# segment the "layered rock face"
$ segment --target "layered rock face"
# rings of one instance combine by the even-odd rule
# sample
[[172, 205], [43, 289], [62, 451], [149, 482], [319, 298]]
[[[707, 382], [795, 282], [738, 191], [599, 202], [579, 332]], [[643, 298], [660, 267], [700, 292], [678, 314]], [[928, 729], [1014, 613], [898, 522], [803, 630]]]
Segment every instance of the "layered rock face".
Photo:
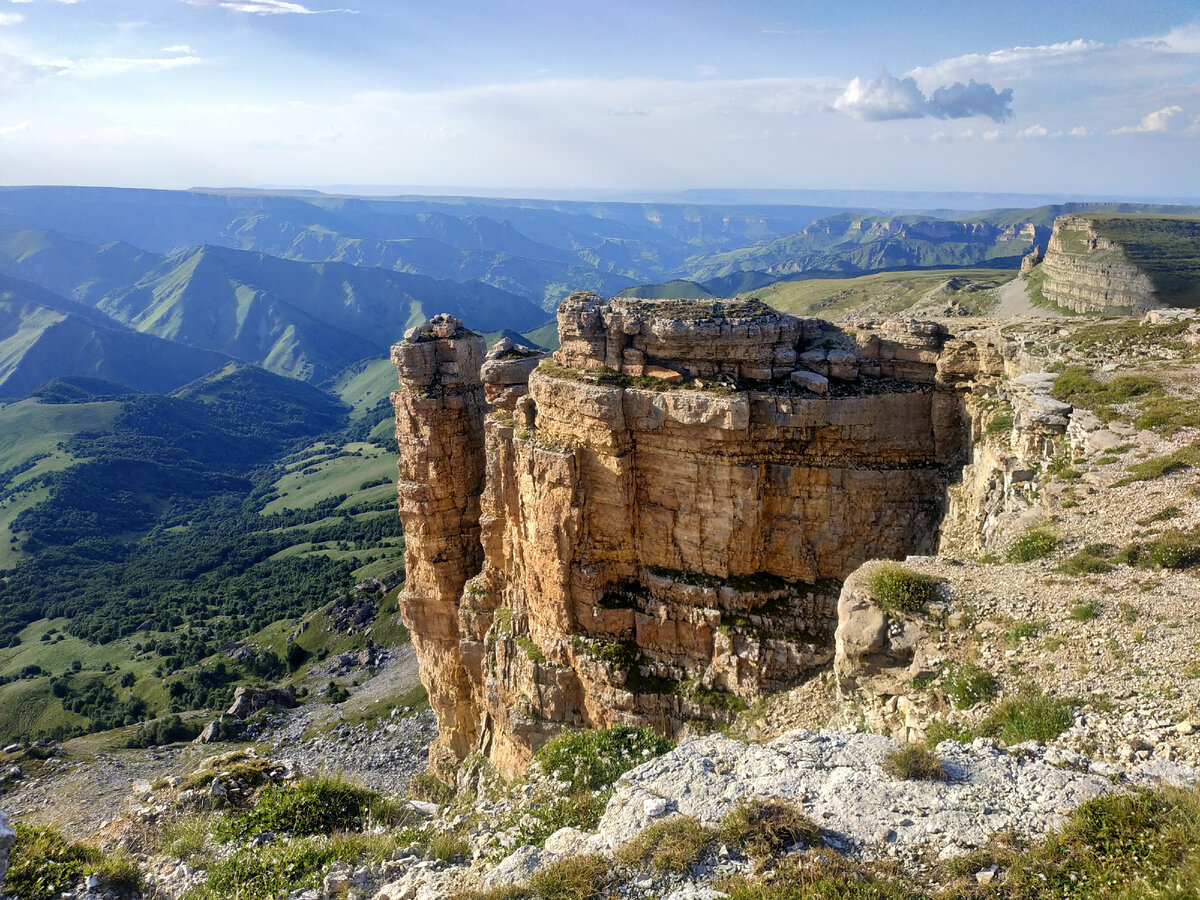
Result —
[[430, 703], [439, 720], [439, 737], [431, 751], [431, 764], [438, 772], [450, 768], [473, 747], [472, 737], [477, 713], [465, 674], [460, 645], [458, 600], [467, 579], [479, 571], [482, 559], [479, 520], [484, 471], [483, 425], [486, 406], [480, 372], [485, 347], [481, 338], [463, 329], [460, 321], [443, 314], [412, 330], [392, 350], [392, 359], [399, 372], [401, 389], [393, 394], [400, 454], [398, 488], [399, 509], [406, 533], [406, 585], [400, 599], [401, 616], [411, 632], [423, 683], [429, 686]]
[[[1005, 340], [998, 329], [967, 329], [958, 337], [933, 322], [888, 322], [844, 332], [825, 322], [778, 313], [756, 301], [607, 301], [577, 293], [558, 310], [562, 350], [528, 374], [527, 395], [519, 391], [513, 364], [483, 367], [496, 381], [485, 386], [477, 368], [482, 346], [456, 322], [442, 319], [393, 348], [403, 387], [395, 396], [401, 463], [400, 505], [408, 546], [408, 581], [402, 605], [441, 731], [433, 769], [447, 775], [453, 760], [477, 750], [506, 775], [520, 771], [538, 746], [564, 728], [630, 723], [676, 735], [690, 720], [721, 721], [765, 693], [793, 684], [833, 658], [840, 582], [867, 559], [933, 552], [950, 482], [968, 460], [972, 424], [963, 396], [968, 388], [1006, 373]], [[502, 402], [483, 420], [483, 391]], [[527, 355], [506, 360], [529, 368]]]
[[1045, 277], [1042, 289], [1046, 298], [1059, 306], [1081, 313], [1142, 311], [1162, 306], [1152, 281], [1127, 254], [1125, 248], [1101, 234], [1094, 219], [1085, 216], [1071, 215], [1056, 219], [1041, 267]]

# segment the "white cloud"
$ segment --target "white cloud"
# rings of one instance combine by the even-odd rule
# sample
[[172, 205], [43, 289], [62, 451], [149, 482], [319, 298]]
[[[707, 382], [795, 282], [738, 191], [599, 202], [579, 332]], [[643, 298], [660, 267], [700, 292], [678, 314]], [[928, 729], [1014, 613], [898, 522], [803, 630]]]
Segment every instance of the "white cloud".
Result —
[[913, 77], [897, 78], [886, 72], [868, 81], [856, 77], [832, 106], [857, 118], [874, 121], [913, 118], [959, 119], [983, 115], [1000, 123], [1011, 117], [1012, 89], [997, 92], [990, 84], [978, 83], [972, 79], [967, 83], [958, 82], [937, 87], [927, 99]]
[[985, 54], [975, 53], [952, 57], [927, 66], [914, 68], [906, 74], [924, 85], [942, 84], [948, 81], [960, 81], [974, 77], [1018, 78], [1032, 76], [1032, 67], [1050, 64], [1076, 63], [1080, 58], [1096, 54], [1108, 46], [1100, 42], [1078, 39], [1049, 45], [1019, 46], [993, 51]]
[[1177, 27], [1161, 37], [1143, 39], [1133, 42], [1137, 45], [1168, 53], [1200, 54], [1200, 22]]
[[1069, 136], [1078, 138], [1082, 138], [1090, 136], [1094, 133], [1091, 130], [1083, 126], [1076, 126], [1069, 131]]
[[28, 120], [13, 124], [0, 126], [0, 135], [7, 135], [19, 133], [28, 130], [30, 126]]
[[847, 113], [857, 118], [874, 121], [910, 118], [924, 118], [927, 114], [927, 100], [912, 78], [898, 79], [885, 72], [879, 76], [866, 81], [857, 77], [852, 80], [843, 93], [833, 104], [833, 108]]
[[185, 54], [190, 56], [194, 56], [196, 52], [193, 48], [185, 44], [179, 44], [161, 48], [160, 52], [167, 53], [174, 53]]
[[1170, 131], [1181, 130], [1186, 127], [1185, 120], [1181, 115], [1184, 109], [1177, 105], [1171, 105], [1153, 112], [1145, 116], [1137, 126], [1125, 126], [1113, 130], [1111, 134], [1156, 133], [1162, 133]]
[[1017, 137], [1024, 139], [1033, 139], [1045, 137], [1049, 135], [1048, 131], [1045, 127], [1035, 124], [1017, 132]]
[[19, 13], [8, 13], [0, 12], [0, 27], [18, 24], [24, 21], [24, 16]]
[[235, 11], [259, 15], [292, 14], [310, 15], [328, 13], [341, 13], [356, 14], [357, 10], [341, 8], [335, 9], [312, 9], [301, 4], [287, 0], [183, 0], [186, 4], [198, 6], [215, 6]]

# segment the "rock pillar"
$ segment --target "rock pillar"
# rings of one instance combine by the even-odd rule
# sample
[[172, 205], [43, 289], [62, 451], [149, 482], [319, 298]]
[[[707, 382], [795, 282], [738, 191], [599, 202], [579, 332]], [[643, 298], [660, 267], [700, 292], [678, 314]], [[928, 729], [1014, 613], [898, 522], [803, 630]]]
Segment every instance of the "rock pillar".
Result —
[[479, 520], [485, 469], [484, 438], [485, 399], [480, 373], [485, 347], [483, 340], [449, 315], [440, 315], [413, 329], [390, 351], [402, 387], [393, 394], [399, 454], [398, 504], [406, 539], [406, 586], [400, 598], [400, 610], [418, 658], [421, 678], [438, 721], [439, 737], [430, 750], [431, 770], [447, 778], [456, 764], [474, 745], [477, 718], [459, 644], [458, 603], [466, 580], [480, 571], [483, 557]]

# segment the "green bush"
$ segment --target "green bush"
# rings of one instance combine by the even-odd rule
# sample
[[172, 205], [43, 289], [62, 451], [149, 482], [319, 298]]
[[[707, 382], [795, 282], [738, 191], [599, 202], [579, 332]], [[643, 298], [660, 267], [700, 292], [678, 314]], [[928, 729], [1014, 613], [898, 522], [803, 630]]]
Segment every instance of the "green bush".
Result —
[[1007, 745], [1030, 741], [1049, 741], [1061, 734], [1073, 725], [1075, 701], [1048, 696], [1035, 686], [1027, 686], [1017, 696], [998, 705], [979, 727], [979, 734], [997, 738]]
[[663, 754], [672, 748], [673, 744], [648, 728], [634, 728], [624, 724], [604, 729], [564, 733], [554, 738], [538, 750], [535, 757], [545, 772], [568, 784], [572, 792], [595, 791], [610, 787], [623, 773], [647, 760]]
[[412, 817], [396, 804], [383, 798], [378, 793], [352, 784], [340, 778], [322, 776], [303, 780], [293, 784], [269, 785], [264, 789], [252, 809], [218, 823], [213, 833], [221, 840], [241, 839], [263, 831], [272, 831], [298, 836], [325, 834], [348, 830], [360, 830], [370, 821], [386, 824], [404, 824]]
[[714, 841], [717, 832], [704, 826], [692, 816], [676, 815], [653, 823], [647, 827], [635, 838], [621, 847], [615, 855], [619, 861], [628, 864], [647, 862], [655, 869], [680, 872], [685, 871], [699, 859], [705, 848]]
[[1038, 560], [1046, 557], [1052, 554], [1058, 546], [1058, 538], [1049, 532], [1041, 529], [1030, 528], [1018, 538], [1010, 548], [1005, 558], [1008, 563], [1020, 563]]
[[896, 563], [887, 562], [875, 566], [867, 577], [866, 584], [875, 600], [882, 606], [888, 609], [910, 612], [918, 612], [928, 603], [938, 599], [937, 587], [938, 579], [926, 574], [914, 572]]
[[994, 696], [999, 686], [994, 675], [970, 661], [958, 664], [949, 670], [943, 684], [945, 692], [955, 707], [959, 709], [967, 709], [982, 701]]
[[938, 757], [926, 744], [906, 744], [899, 747], [884, 760], [883, 767], [885, 773], [894, 778], [905, 780], [944, 780], [947, 776]]
[[143, 876], [135, 860], [125, 854], [106, 854], [96, 847], [69, 841], [55, 828], [14, 824], [16, 839], [11, 850], [9, 871], [3, 883], [3, 890], [22, 900], [53, 900], [61, 894], [74, 888], [88, 875], [97, 874], [102, 885], [129, 892], [141, 890], [144, 886]]
[[1200, 528], [1187, 531], [1177, 528], [1171, 528], [1153, 540], [1133, 543], [1122, 549], [1115, 561], [1148, 568], [1184, 569], [1200, 564]]
[[1114, 549], [1111, 545], [1103, 543], [1094, 543], [1087, 545], [1067, 559], [1059, 568], [1061, 572], [1072, 575], [1095, 574], [1102, 574], [1111, 571], [1114, 567], [1108, 560]]

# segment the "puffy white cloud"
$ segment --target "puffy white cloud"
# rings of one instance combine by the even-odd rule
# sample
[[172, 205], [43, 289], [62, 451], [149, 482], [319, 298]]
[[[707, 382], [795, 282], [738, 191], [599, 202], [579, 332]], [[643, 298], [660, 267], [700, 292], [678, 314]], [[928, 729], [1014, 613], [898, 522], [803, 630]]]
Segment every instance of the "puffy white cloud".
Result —
[[1187, 125], [1186, 119], [1182, 116], [1183, 108], [1177, 105], [1170, 105], [1144, 116], [1139, 125], [1133, 126], [1126, 126], [1113, 130], [1111, 134], [1160, 133], [1184, 129]]
[[0, 12], [0, 27], [18, 24], [24, 21], [24, 16], [19, 13], [8, 13]]
[[1028, 127], [1017, 132], [1017, 137], [1024, 139], [1032, 139], [1046, 137], [1049, 135], [1049, 131], [1043, 126], [1035, 124]]
[[928, 101], [912, 77], [898, 79], [885, 72], [879, 76], [866, 81], [857, 77], [852, 80], [844, 92], [833, 104], [834, 108], [861, 119], [876, 121], [912, 118], [922, 118], [928, 115]]
[[885, 72], [867, 81], [860, 78], [854, 78], [841, 96], [834, 103], [832, 107], [861, 119], [878, 121], [883, 120], [921, 118], [957, 119], [982, 115], [1000, 123], [1011, 117], [1012, 90], [1008, 89], [998, 92], [989, 84], [978, 83], [973, 80], [939, 86], [928, 99], [912, 77], [897, 78]]

